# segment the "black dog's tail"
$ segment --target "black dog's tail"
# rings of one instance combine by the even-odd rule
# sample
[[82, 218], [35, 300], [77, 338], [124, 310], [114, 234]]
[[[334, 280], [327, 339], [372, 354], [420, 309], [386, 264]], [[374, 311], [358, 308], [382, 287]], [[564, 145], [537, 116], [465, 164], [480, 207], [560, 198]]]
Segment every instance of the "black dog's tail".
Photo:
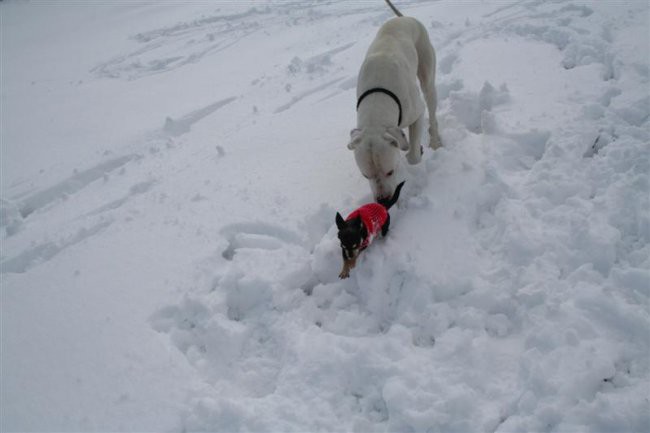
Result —
[[392, 10], [398, 17], [402, 17], [403, 16], [401, 12], [392, 4], [390, 0], [385, 0], [388, 5]]
[[386, 201], [381, 201], [380, 204], [382, 205], [388, 210], [397, 202], [400, 194], [400, 192], [405, 182], [406, 181], [403, 181], [397, 186], [393, 195], [391, 199]]

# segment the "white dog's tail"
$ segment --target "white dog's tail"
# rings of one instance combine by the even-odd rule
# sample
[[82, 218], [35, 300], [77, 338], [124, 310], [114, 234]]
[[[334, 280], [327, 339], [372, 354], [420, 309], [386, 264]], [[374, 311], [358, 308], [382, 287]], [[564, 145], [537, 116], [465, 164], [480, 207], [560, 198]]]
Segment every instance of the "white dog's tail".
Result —
[[385, 0], [388, 5], [392, 10], [398, 17], [402, 17], [403, 16], [401, 12], [392, 4], [390, 0]]

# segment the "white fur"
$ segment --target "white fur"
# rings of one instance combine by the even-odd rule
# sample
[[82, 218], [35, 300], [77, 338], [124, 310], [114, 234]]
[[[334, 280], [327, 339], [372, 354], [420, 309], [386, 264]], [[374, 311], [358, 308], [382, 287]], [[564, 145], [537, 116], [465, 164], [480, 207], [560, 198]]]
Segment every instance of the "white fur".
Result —
[[[390, 198], [400, 180], [401, 151], [407, 151], [406, 158], [411, 165], [419, 163], [422, 155], [421, 138], [422, 128], [425, 121], [425, 105], [429, 115], [430, 148], [435, 149], [441, 145], [436, 119], [435, 64], [435, 53], [425, 28], [419, 21], [410, 17], [397, 17], [388, 21], [380, 28], [376, 37], [370, 46], [360, 70], [357, 87], [357, 98], [368, 89], [379, 87], [392, 91], [399, 99], [402, 106], [402, 120], [398, 126], [399, 107], [390, 96], [383, 93], [373, 93], [365, 97], [358, 108], [356, 129], [352, 130], [348, 147], [354, 151], [356, 162], [362, 174], [369, 179], [371, 189], [376, 200]], [[403, 133], [402, 128], [409, 127], [409, 141]], [[421, 93], [416, 82], [416, 77], [420, 82]]]

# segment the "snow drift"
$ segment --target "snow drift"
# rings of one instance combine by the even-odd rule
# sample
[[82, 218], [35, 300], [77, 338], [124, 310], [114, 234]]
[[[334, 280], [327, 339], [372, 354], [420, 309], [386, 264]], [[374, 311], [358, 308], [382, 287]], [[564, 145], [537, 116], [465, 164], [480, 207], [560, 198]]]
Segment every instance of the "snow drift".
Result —
[[6, 431], [627, 431], [650, 431], [650, 310], [650, 109], [649, 10], [646, 2], [529, 1], [504, 3], [396, 1], [402, 12], [425, 23], [438, 56], [439, 124], [444, 147], [434, 152], [427, 148], [421, 165], [404, 168], [407, 186], [392, 213], [391, 233], [367, 250], [347, 281], [337, 279], [341, 264], [333, 217], [369, 200], [371, 193], [344, 144], [354, 123], [356, 74], [366, 49], [380, 24], [393, 15], [383, 2], [275, 2], [66, 4], [2, 2], [2, 133], [1, 216], [2, 345], [1, 430]]

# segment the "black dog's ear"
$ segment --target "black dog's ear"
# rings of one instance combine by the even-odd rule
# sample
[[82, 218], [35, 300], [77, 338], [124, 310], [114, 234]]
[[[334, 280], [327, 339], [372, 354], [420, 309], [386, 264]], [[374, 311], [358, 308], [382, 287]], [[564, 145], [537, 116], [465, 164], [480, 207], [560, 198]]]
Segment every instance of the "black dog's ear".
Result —
[[345, 228], [346, 226], [345, 220], [344, 220], [340, 214], [340, 213], [337, 212], [336, 217], [336, 224], [339, 230], [341, 230]]

